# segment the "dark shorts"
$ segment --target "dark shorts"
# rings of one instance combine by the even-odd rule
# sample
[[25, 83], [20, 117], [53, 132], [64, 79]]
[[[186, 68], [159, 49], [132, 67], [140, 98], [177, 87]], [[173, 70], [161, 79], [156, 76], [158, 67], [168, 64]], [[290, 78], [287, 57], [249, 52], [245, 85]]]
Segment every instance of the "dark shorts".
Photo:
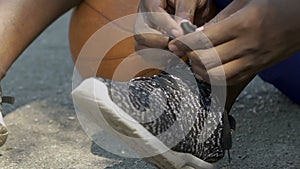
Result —
[[[300, 104], [300, 51], [293, 56], [259, 73], [259, 75], [263, 80], [272, 84], [277, 88], [284, 94], [290, 98], [290, 99], [296, 103]], [[215, 0], [219, 10], [221, 10], [225, 8], [232, 0]]]

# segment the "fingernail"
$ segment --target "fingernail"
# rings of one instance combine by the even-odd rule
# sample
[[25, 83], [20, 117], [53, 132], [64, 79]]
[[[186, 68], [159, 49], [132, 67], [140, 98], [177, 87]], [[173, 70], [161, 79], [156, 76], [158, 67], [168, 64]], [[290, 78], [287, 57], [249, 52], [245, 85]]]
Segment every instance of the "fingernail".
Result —
[[173, 29], [171, 31], [172, 35], [176, 37], [180, 37], [181, 36], [181, 32], [179, 30]]
[[175, 52], [173, 51], [178, 51], [178, 50], [177, 46], [173, 44], [169, 44], [168, 46], [169, 50]]
[[204, 30], [204, 26], [202, 26], [198, 28], [197, 27], [196, 31], [203, 31]]

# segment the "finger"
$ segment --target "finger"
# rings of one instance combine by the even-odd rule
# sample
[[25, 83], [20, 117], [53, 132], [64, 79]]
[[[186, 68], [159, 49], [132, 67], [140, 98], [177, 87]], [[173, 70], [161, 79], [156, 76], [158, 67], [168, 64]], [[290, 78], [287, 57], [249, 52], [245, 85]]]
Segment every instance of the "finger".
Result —
[[252, 59], [252, 55], [248, 55], [248, 56], [238, 59], [232, 61], [220, 66], [210, 69], [207, 71], [211, 78], [215, 79], [216, 80], [224, 79], [224, 74], [226, 80], [229, 85], [233, 85], [241, 82], [244, 81], [253, 76], [258, 72], [255, 67], [255, 64], [253, 64]]
[[192, 69], [194, 73], [196, 78], [200, 80], [202, 80], [208, 83], [210, 82], [210, 80], [207, 70], [202, 66], [196, 63], [192, 62], [191, 63]]
[[197, 6], [197, 1], [199, 0], [177, 0], [176, 3], [175, 16], [177, 16], [176, 18], [177, 22], [180, 22], [182, 20], [187, 20], [192, 22], [193, 23], [194, 16]]
[[211, 69], [220, 65], [225, 64], [231, 61], [242, 57], [251, 53], [251, 51], [243, 49], [243, 45], [242, 47], [237, 40], [233, 40], [217, 46], [212, 48], [200, 50], [192, 51], [186, 54], [191, 60], [198, 60], [198, 62], [200, 62], [204, 65], [206, 69]]
[[241, 59], [235, 60], [224, 65], [221, 65], [213, 68], [209, 70], [204, 67], [206, 66], [197, 63], [191, 62], [192, 67], [195, 74], [197, 75], [196, 78], [204, 81], [213, 85], [223, 85], [225, 84], [230, 85], [234, 85], [240, 83], [253, 77], [257, 72], [253, 72], [253, 67], [251, 70], [251, 65], [249, 60], [251, 56], [250, 56], [246, 58], [248, 59]]
[[135, 34], [152, 33], [162, 34], [163, 33], [159, 31], [150, 27], [150, 23], [149, 19], [145, 19], [144, 16], [145, 18], [145, 13], [138, 13], [136, 17], [134, 28], [134, 32]]
[[248, 2], [248, 0], [241, 0], [237, 1], [234, 1], [222, 11], [213, 19], [207, 24], [204, 27], [202, 31], [210, 40], [211, 43], [215, 46], [226, 42], [235, 39], [239, 34], [241, 30], [241, 24], [244, 20], [244, 16], [242, 14], [241, 16], [241, 11], [245, 8], [243, 8]]
[[200, 80], [209, 81], [209, 79], [206, 68], [205, 67], [199, 60], [193, 60], [189, 59], [189, 62], [192, 68], [193, 72], [194, 73], [196, 78]]
[[172, 35], [173, 36], [178, 37], [182, 35], [182, 31], [181, 31], [180, 27], [172, 17], [166, 12], [165, 8], [167, 7], [167, 3], [163, 2], [159, 0], [143, 0], [145, 1], [141, 1], [139, 8], [140, 15], [144, 18], [144, 22], [148, 24], [148, 26], [154, 29], [160, 30], [162, 32], [170, 36]]
[[163, 32], [170, 36], [179, 37], [183, 35], [183, 33], [179, 25], [168, 13], [161, 9], [160, 12], [148, 14], [145, 15], [151, 15], [151, 21], [152, 25], [153, 25]]
[[218, 22], [217, 23], [204, 25], [204, 27], [202, 33], [204, 33], [210, 41], [210, 43], [214, 46], [230, 41], [234, 39], [238, 36], [241, 31], [241, 26], [243, 19], [244, 18], [239, 15], [231, 15], [231, 16]]
[[178, 38], [174, 40], [169, 43], [169, 49], [172, 45], [171, 50], [182, 50], [185, 52], [192, 50], [206, 49], [214, 47], [232, 40], [236, 39], [241, 30], [239, 29], [242, 17], [238, 16], [234, 16], [223, 20], [217, 23], [204, 26], [204, 29], [200, 32], [199, 29], [195, 32]]
[[213, 45], [208, 37], [201, 31], [197, 31], [197, 32], [190, 33], [174, 40], [169, 43], [169, 49], [174, 52], [177, 51], [188, 52], [194, 50], [206, 49], [214, 47], [213, 46]]
[[222, 65], [221, 59], [220, 58], [216, 51], [215, 52], [214, 48], [209, 48], [211, 49], [202, 50], [192, 51], [188, 53], [187, 54], [188, 58], [194, 63], [201, 64], [205, 69], [209, 69], [217, 66]]
[[151, 47], [149, 48], [166, 48], [168, 44], [169, 40], [169, 37], [168, 37], [157, 30], [151, 28], [146, 24], [144, 19], [142, 15], [140, 14], [138, 14], [136, 20], [136, 22], [134, 28], [135, 35], [134, 36], [136, 41], [136, 45], [139, 46], [139, 45]]
[[145, 33], [143, 34], [139, 34], [134, 36], [136, 41], [137, 45], [147, 46], [149, 48], [154, 48], [167, 49], [168, 45], [169, 37], [163, 35], [150, 33]]
[[[195, 49], [206, 49], [232, 40], [236, 38], [240, 32], [241, 23], [244, 19], [244, 17], [240, 15], [238, 14], [240, 13], [234, 13], [229, 16], [221, 20], [219, 19], [214, 19], [219, 21], [215, 23], [213, 22], [209, 23], [211, 24], [207, 24], [203, 27], [205, 28], [197, 29], [197, 32], [181, 37], [175, 40], [170, 42], [169, 47], [169, 49], [171, 44], [172, 48], [173, 49], [189, 51], [190, 48], [185, 47], [187, 46], [191, 46]], [[221, 16], [225, 16], [231, 13], [232, 12], [227, 12], [229, 13], [223, 14], [225, 15], [220, 14], [219, 17]], [[232, 9], [233, 8], [237, 6], [239, 7], [243, 5], [239, 6], [234, 4], [231, 4]], [[229, 11], [230, 7], [228, 10]], [[203, 31], [198, 31], [201, 30]]]

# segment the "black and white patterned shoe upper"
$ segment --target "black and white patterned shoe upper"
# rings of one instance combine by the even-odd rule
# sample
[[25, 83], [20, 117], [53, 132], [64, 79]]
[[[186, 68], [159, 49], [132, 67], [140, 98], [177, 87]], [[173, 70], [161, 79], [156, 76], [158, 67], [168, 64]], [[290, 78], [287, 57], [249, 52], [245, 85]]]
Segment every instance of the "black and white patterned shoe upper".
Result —
[[[120, 82], [115, 82], [105, 79], [97, 79], [107, 84], [112, 100], [123, 110], [129, 114], [141, 124], [150, 132], [159, 138], [163, 143], [174, 151], [192, 154], [208, 162], [216, 162], [224, 156], [224, 150], [222, 144], [223, 123], [222, 119], [223, 111], [221, 108], [217, 111], [211, 112], [211, 106], [217, 106], [218, 100], [211, 97], [211, 87], [207, 83], [195, 80], [195, 84], [181, 77], [164, 72], [160, 74], [150, 77], [141, 77], [133, 79], [128, 83]], [[213, 109], [218, 110], [218, 108]]]

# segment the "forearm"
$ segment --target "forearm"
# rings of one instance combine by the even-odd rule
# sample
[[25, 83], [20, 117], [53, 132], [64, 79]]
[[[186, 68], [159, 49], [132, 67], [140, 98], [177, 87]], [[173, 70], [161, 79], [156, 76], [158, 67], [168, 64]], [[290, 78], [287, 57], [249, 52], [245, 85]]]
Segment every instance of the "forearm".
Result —
[[80, 3], [80, 0], [15, 0], [11, 1], [7, 0], [0, 0], [0, 45], [1, 43], [0, 52], [0, 80], [2, 79], [8, 69], [16, 59], [31, 42], [51, 23], [61, 15], [73, 7]]

